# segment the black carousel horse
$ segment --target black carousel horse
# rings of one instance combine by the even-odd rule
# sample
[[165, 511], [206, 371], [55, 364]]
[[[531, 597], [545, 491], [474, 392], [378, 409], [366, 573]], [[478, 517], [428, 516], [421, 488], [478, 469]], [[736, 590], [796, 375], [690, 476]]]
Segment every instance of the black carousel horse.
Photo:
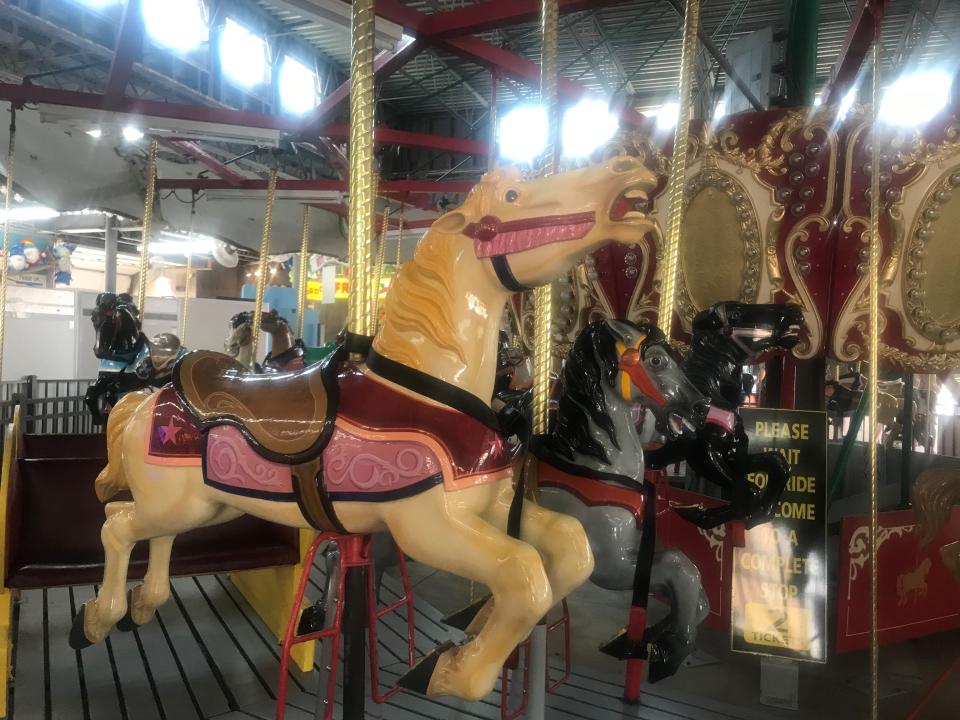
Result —
[[[742, 520], [748, 529], [773, 519], [781, 495], [789, 479], [790, 467], [783, 456], [774, 452], [750, 453], [748, 439], [738, 412], [745, 393], [744, 364], [771, 353], [789, 351], [797, 345], [803, 320], [801, 307], [789, 304], [746, 304], [732, 301], [717, 303], [694, 317], [691, 350], [683, 365], [685, 373], [698, 389], [710, 398], [712, 407], [708, 422], [699, 428], [694, 438], [684, 436], [668, 441], [661, 448], [647, 452], [647, 467], [660, 468], [685, 460], [696, 474], [720, 487], [728, 504], [710, 509], [695, 506], [676, 509], [684, 518], [701, 528], [708, 529], [733, 520]], [[762, 491], [746, 479], [750, 473], [765, 473], [769, 481]]]
[[107, 414], [122, 394], [146, 388], [159, 388], [169, 382], [175, 361], [186, 352], [176, 335], [165, 333], [149, 338], [143, 334], [138, 310], [129, 294], [100, 293], [96, 300], [96, 306], [91, 317], [96, 335], [94, 354], [102, 362], [97, 381], [90, 386], [85, 395], [85, 403], [97, 424], [105, 423]]

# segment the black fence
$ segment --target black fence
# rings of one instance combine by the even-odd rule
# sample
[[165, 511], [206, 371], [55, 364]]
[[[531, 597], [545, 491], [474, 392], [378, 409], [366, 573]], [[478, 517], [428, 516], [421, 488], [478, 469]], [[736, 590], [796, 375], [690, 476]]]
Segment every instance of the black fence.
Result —
[[40, 379], [35, 376], [26, 376], [18, 380], [0, 382], [0, 435], [13, 418], [15, 406], [20, 405], [22, 430], [29, 433], [68, 434], [100, 432], [104, 429], [93, 424], [92, 417], [84, 404], [84, 396], [87, 389], [95, 380], [89, 379]]

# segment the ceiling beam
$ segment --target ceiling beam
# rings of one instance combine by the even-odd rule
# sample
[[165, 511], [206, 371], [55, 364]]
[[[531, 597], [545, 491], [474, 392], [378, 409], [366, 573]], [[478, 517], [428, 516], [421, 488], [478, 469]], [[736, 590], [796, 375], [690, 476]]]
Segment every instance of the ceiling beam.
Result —
[[118, 33], [114, 52], [104, 94], [104, 109], [114, 109], [124, 97], [135, 60], [142, 47], [143, 31], [143, 19], [140, 10], [140, 4], [135, 0], [127, 0]]
[[[376, 127], [374, 134], [375, 143], [379, 145], [385, 144], [432, 149], [486, 157], [490, 151], [488, 143], [462, 138], [457, 138], [406, 131], [383, 127]], [[317, 131], [319, 135], [332, 139], [345, 141], [349, 139], [349, 124], [348, 123], [326, 126]]]
[[210, 170], [218, 177], [235, 187], [248, 178], [242, 174], [235, 171], [208, 152], [195, 142], [186, 140], [172, 140], [163, 138], [158, 140], [160, 144], [175, 152], [189, 157]]
[[[475, 34], [518, 24], [538, 20], [541, 10], [541, 0], [486, 0], [475, 4], [453, 10], [430, 14], [422, 24], [420, 37], [424, 39], [441, 39]], [[625, 0], [558, 0], [559, 12], [566, 13], [596, 9], [625, 2]]]
[[[156, 184], [157, 190], [213, 190], [224, 191], [235, 190], [258, 191], [267, 189], [268, 181], [263, 179], [245, 179], [237, 185], [232, 185], [225, 180], [214, 178], [158, 178]], [[378, 182], [378, 192], [389, 193], [442, 193], [459, 194], [468, 192], [476, 183], [472, 181], [444, 181], [438, 182], [426, 180], [400, 180]], [[277, 182], [277, 190], [316, 191], [314, 192], [348, 191], [348, 181], [330, 179], [308, 180], [281, 178]]]
[[860, 0], [859, 6], [853, 16], [837, 61], [834, 66], [831, 77], [821, 95], [823, 105], [839, 104], [856, 81], [861, 66], [875, 40], [879, 38], [881, 25], [890, 0]]

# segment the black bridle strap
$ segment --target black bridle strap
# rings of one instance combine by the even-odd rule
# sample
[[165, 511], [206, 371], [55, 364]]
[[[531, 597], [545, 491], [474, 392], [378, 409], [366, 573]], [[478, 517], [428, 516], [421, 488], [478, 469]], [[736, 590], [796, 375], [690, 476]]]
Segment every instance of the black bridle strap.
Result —
[[459, 411], [475, 419], [496, 432], [501, 433], [500, 425], [494, 411], [478, 397], [458, 387], [381, 355], [371, 347], [366, 360], [367, 367], [381, 377], [416, 393]]
[[490, 258], [494, 270], [501, 284], [504, 288], [513, 292], [521, 292], [532, 289], [518, 282], [510, 268], [506, 255], [495, 255]]

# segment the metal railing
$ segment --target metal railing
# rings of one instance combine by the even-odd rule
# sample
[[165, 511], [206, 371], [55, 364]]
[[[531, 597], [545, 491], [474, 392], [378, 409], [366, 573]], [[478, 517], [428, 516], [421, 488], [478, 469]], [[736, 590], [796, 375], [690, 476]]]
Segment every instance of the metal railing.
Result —
[[13, 419], [15, 406], [21, 405], [20, 419], [23, 431], [29, 433], [53, 433], [66, 434], [89, 433], [104, 430], [93, 424], [92, 417], [84, 404], [84, 396], [87, 389], [95, 380], [89, 379], [41, 379], [34, 376], [26, 376], [18, 380], [0, 382], [0, 428], [5, 428]]

